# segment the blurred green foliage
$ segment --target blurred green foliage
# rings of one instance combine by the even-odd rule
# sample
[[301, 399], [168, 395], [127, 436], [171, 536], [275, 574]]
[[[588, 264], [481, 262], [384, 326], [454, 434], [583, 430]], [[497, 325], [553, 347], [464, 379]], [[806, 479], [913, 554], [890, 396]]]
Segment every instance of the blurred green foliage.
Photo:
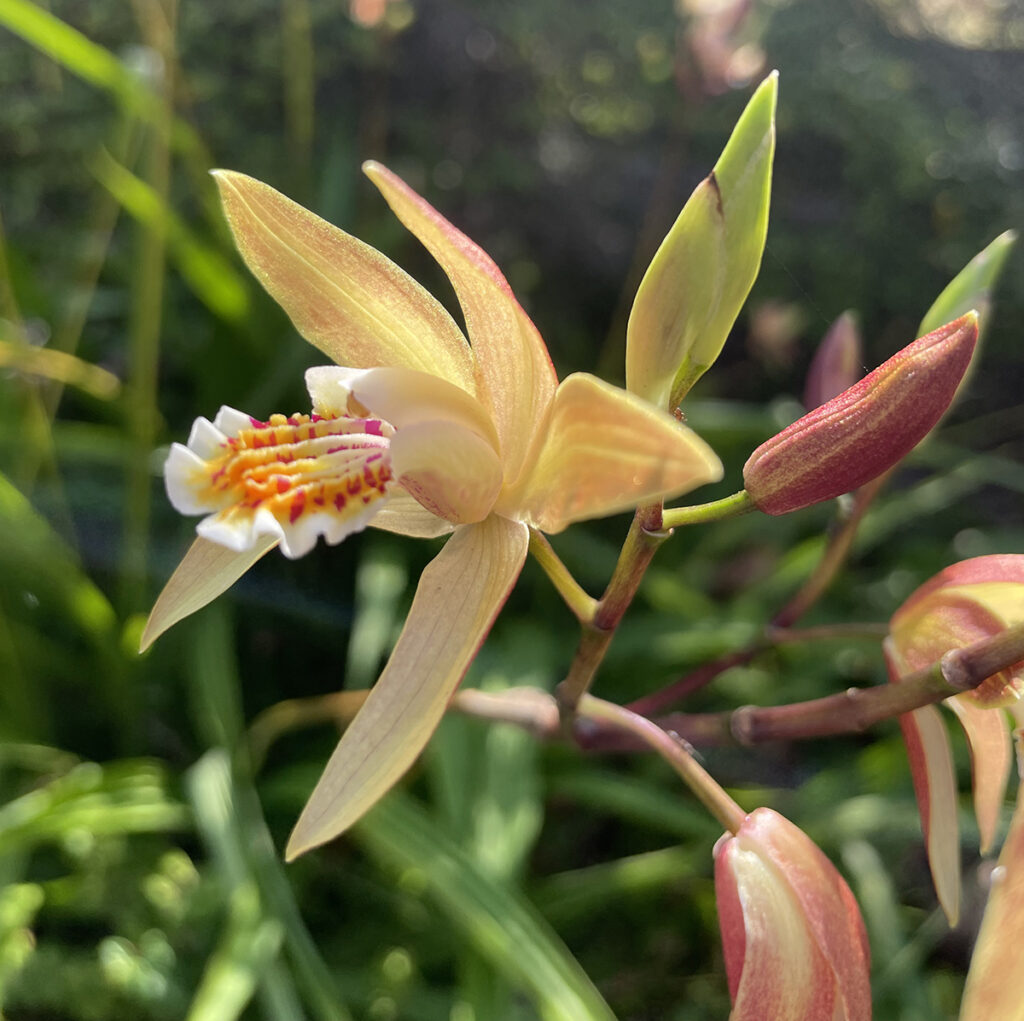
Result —
[[[715, 925], [710, 849], [718, 832], [658, 761], [588, 757], [458, 718], [446, 722], [411, 781], [344, 840], [284, 869], [277, 852], [336, 737], [330, 721], [280, 733], [252, 721], [281, 702], [372, 682], [411, 595], [409, 583], [436, 547], [371, 534], [293, 564], [269, 557], [219, 603], [176, 628], [144, 659], [134, 653], [146, 609], [189, 539], [161, 495], [161, 447], [224, 402], [262, 415], [304, 407], [301, 370], [316, 358], [233, 255], [206, 170], [221, 164], [261, 177], [394, 257], [444, 299], [448, 286], [358, 177], [361, 158], [384, 159], [494, 255], [545, 334], [559, 370], [592, 369], [621, 382], [625, 319], [642, 270], [692, 188], [712, 165], [753, 83], [769, 66], [781, 69], [778, 154], [767, 251], [761, 277], [723, 356], [687, 404], [688, 421], [722, 454], [727, 480], [701, 498], [727, 494], [748, 451], [793, 416], [812, 346], [842, 309], [858, 310], [873, 365], [902, 345], [948, 280], [999, 232], [1024, 221], [1024, 19], [1011, 3], [946, 5], [919, 0], [759, 0], [735, 29], [723, 29], [696, 0], [554, 4], [440, 0], [248, 0], [224, 5], [179, 0], [0, 0], [0, 750], [0, 1011], [13, 1021], [274, 1018], [348, 1019], [722, 1018], [729, 1008]], [[860, 898], [874, 948], [877, 1016], [922, 1021], [954, 1016], [982, 896], [977, 882], [962, 927], [948, 934], [935, 913], [904, 756], [893, 726], [861, 738], [706, 754], [707, 765], [747, 807], [770, 803], [807, 830], [845, 871]], [[1018, 340], [1024, 297], [1019, 257], [1011, 260], [988, 328], [981, 365], [940, 438], [919, 451], [866, 521], [851, 565], [812, 621], [883, 620], [923, 578], [962, 556], [1024, 550]], [[821, 507], [787, 519], [742, 518], [677, 536], [656, 561], [599, 678], [599, 694], [627, 701], [748, 640], [813, 568], [831, 512]], [[574, 650], [574, 622], [539, 571], [529, 566], [471, 674], [469, 684], [553, 686]], [[686, 705], [692, 711], [810, 697], [884, 676], [876, 642], [785, 646], [729, 673]], [[558, 552], [592, 592], [606, 582], [626, 527], [619, 519], [558, 536]], [[982, 868], [968, 838], [967, 869]]]

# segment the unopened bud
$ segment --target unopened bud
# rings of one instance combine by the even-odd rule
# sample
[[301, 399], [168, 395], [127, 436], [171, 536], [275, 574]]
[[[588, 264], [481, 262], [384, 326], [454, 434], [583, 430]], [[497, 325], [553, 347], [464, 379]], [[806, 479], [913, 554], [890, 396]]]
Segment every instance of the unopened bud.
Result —
[[715, 847], [715, 886], [725, 962], [733, 1008], [729, 1021], [763, 1021], [768, 1018], [799, 1018], [811, 1021], [840, 1018], [850, 1021], [870, 1021], [869, 948], [857, 903], [842, 877], [823, 853], [799, 828], [771, 809], [760, 808], [748, 815], [735, 835], [723, 837]]
[[812, 360], [805, 383], [804, 405], [809, 411], [831, 400], [856, 383], [863, 376], [861, 339], [854, 314], [848, 311], [838, 317], [825, 334]]
[[912, 342], [850, 388], [793, 423], [754, 451], [743, 470], [746, 491], [759, 509], [774, 516], [797, 510], [856, 489], [898, 463], [936, 424], [952, 400], [971, 359], [978, 333], [978, 314], [972, 312]]

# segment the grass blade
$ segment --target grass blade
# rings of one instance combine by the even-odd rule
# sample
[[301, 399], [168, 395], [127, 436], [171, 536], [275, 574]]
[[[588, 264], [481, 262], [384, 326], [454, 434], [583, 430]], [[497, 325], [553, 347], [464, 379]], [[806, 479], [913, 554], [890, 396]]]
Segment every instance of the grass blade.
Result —
[[572, 955], [535, 909], [508, 887], [488, 877], [405, 796], [395, 791], [356, 826], [354, 835], [374, 856], [401, 869], [415, 869], [425, 877], [428, 895], [450, 921], [501, 974], [531, 997], [543, 1021], [609, 1021], [615, 1016]]

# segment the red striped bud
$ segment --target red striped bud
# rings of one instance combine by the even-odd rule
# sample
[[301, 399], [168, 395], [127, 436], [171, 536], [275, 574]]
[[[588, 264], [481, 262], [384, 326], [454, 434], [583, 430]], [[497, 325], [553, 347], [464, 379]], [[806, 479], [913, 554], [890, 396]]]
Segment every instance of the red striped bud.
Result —
[[748, 815], [735, 835], [723, 837], [715, 847], [715, 887], [726, 968], [733, 1008], [729, 1021], [839, 1021], [870, 1021], [869, 947], [859, 909], [849, 887], [825, 855], [799, 828], [771, 809], [760, 808]]
[[861, 486], [899, 462], [933, 428], [948, 407], [971, 360], [978, 334], [978, 315], [974, 311], [912, 342], [853, 386], [790, 425], [756, 449], [743, 468], [745, 488], [756, 506], [767, 514], [779, 515], [828, 500]]

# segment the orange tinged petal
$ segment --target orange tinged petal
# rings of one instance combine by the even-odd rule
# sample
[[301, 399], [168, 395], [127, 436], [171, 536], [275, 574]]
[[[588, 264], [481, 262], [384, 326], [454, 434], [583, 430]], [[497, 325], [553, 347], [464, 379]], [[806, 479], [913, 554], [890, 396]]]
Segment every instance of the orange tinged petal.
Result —
[[757, 853], [732, 841], [716, 862], [716, 888], [730, 992], [734, 1004], [729, 1021], [832, 1021], [835, 992], [834, 983], [823, 956], [815, 947], [800, 906], [791, 889], [779, 877], [772, 865]]
[[925, 706], [899, 718], [908, 755], [932, 877], [939, 902], [951, 926], [955, 926], [959, 918], [961, 886], [959, 826], [957, 812], [957, 793], [949, 739], [939, 712], [934, 706]]
[[546, 348], [536, 328], [518, 303], [503, 275], [488, 255], [389, 170], [371, 160], [363, 168], [403, 224], [424, 244], [448, 275], [459, 298], [476, 361], [479, 398], [488, 405], [497, 428], [506, 478], [510, 483], [515, 482], [523, 468], [534, 434], [540, 427], [558, 382]]
[[534, 468], [519, 491], [503, 497], [498, 508], [514, 506], [542, 531], [557, 532], [575, 521], [614, 513], [654, 499], [678, 495], [721, 478], [722, 468], [718, 458], [698, 436], [671, 417], [636, 396], [586, 374], [572, 374], [559, 386]]
[[224, 592], [254, 564], [277, 544], [274, 538], [265, 536], [258, 539], [254, 547], [241, 553], [202, 538], [197, 538], [180, 562], [155, 603], [147, 621], [140, 643], [140, 652], [144, 651], [163, 633], [176, 623], [200, 609]]
[[980, 850], [983, 855], [991, 848], [997, 832], [1013, 760], [1011, 736], [1002, 710], [979, 707], [975, 702], [962, 696], [947, 699], [945, 704], [955, 712], [966, 734], [971, 756], [973, 797], [980, 838]]
[[425, 508], [409, 494], [396, 485], [389, 493], [388, 499], [383, 506], [368, 523], [371, 527], [415, 538], [435, 538], [450, 533], [455, 527], [451, 522], [437, 516]]
[[[1001, 554], [974, 558], [951, 565], [920, 586], [893, 615], [891, 623], [892, 638], [908, 671], [923, 668], [953, 648], [962, 647], [994, 635], [1009, 626], [1024, 622], [1024, 554]], [[987, 708], [1012, 705], [1024, 691], [1024, 671], [1018, 666], [1001, 671], [957, 699]]]
[[267, 185], [240, 173], [214, 171], [229, 224], [240, 254], [259, 281], [288, 314], [299, 333], [337, 363], [354, 367], [401, 366], [439, 375], [470, 393], [475, 392], [472, 356], [462, 332], [437, 300], [381, 253], [321, 219]]
[[306, 384], [314, 405], [322, 415], [325, 409], [336, 414], [345, 411], [351, 397], [396, 428], [401, 429], [424, 421], [445, 420], [461, 425], [483, 437], [497, 449], [497, 439], [491, 418], [476, 398], [443, 379], [426, 373], [404, 368], [349, 369], [333, 366], [311, 368], [306, 374]]
[[1024, 1021], [1024, 1001], [1018, 981], [1021, 947], [1024, 942], [1024, 794], [1018, 792], [1018, 799], [1012, 822], [996, 868], [992, 872], [990, 893], [977, 943], [972, 958], [959, 1021]]
[[292, 833], [285, 855], [289, 860], [341, 834], [391, 788], [411, 766], [437, 726], [449, 702], [522, 569], [528, 546], [527, 526], [491, 515], [482, 523], [460, 527], [421, 576], [410, 612], [387, 666], [357, 716], [343, 736]]

